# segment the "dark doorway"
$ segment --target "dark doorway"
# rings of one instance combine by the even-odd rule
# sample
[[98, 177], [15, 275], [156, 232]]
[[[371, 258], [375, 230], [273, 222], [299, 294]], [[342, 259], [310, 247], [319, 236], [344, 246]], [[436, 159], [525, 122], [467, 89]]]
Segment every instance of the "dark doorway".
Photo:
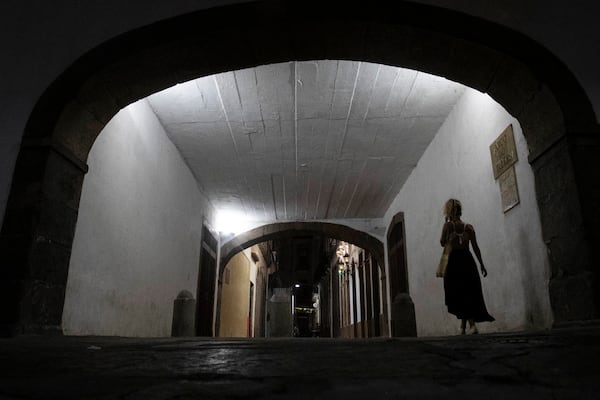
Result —
[[252, 328], [253, 322], [253, 317], [254, 317], [253, 313], [254, 295], [255, 287], [254, 283], [250, 282], [249, 297], [249, 309], [248, 313], [247, 332], [247, 337], [253, 337], [253, 332]]
[[215, 237], [206, 226], [203, 226], [201, 243], [199, 272], [198, 279], [198, 285], [196, 319], [196, 335], [213, 337], [214, 296], [215, 294], [215, 285], [217, 262], [217, 241]]
[[399, 293], [408, 293], [408, 274], [406, 262], [405, 242], [404, 233], [404, 221], [403, 214], [400, 214], [395, 217], [391, 225], [391, 229], [388, 236], [388, 258], [390, 270], [390, 290], [391, 298], [394, 299]]
[[392, 302], [391, 307], [391, 332], [392, 336], [416, 336], [416, 321], [413, 302], [409, 294], [408, 275], [408, 271], [406, 259], [406, 249], [404, 219], [404, 213], [398, 213], [393, 218], [389, 228], [387, 237], [388, 245], [388, 255], [390, 282], [390, 293]]

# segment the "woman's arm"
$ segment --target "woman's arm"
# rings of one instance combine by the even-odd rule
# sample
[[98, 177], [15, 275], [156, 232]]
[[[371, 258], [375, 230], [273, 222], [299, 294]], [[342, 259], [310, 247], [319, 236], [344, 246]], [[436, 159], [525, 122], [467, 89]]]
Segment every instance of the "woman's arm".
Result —
[[487, 271], [482, 260], [481, 252], [476, 239], [476, 235], [473, 226], [469, 225], [469, 229], [471, 244], [474, 252], [479, 262], [482, 275], [485, 277], [487, 276]]
[[443, 227], [442, 234], [441, 233], [440, 243], [443, 248], [446, 245], [448, 237], [449, 223], [450, 222], [446, 222]]

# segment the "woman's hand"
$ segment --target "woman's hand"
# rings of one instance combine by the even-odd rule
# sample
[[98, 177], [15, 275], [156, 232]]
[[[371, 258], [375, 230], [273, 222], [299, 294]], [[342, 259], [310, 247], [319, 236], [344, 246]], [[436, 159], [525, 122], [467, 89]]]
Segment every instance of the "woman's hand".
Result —
[[484, 276], [482, 277], [486, 277], [487, 275], [487, 271], [483, 264], [481, 264], [481, 267], [480, 267], [482, 275]]

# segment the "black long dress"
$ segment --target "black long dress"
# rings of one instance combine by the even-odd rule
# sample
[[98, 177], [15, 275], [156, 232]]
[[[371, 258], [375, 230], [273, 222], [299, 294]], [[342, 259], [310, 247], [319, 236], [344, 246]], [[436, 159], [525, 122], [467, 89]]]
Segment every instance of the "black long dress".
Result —
[[493, 321], [495, 320], [487, 311], [482, 292], [481, 282], [475, 261], [469, 249], [453, 249], [450, 254], [444, 278], [445, 302], [449, 313], [453, 314], [459, 319], [472, 320], [475, 322]]

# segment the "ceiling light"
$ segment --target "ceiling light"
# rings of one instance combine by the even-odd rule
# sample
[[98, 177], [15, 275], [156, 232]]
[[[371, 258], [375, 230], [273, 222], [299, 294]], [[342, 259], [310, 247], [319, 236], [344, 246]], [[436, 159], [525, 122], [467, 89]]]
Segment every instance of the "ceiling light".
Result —
[[254, 224], [248, 218], [244, 213], [234, 210], [218, 210], [216, 217], [215, 227], [217, 231], [223, 234], [238, 234], [246, 231], [252, 228]]

